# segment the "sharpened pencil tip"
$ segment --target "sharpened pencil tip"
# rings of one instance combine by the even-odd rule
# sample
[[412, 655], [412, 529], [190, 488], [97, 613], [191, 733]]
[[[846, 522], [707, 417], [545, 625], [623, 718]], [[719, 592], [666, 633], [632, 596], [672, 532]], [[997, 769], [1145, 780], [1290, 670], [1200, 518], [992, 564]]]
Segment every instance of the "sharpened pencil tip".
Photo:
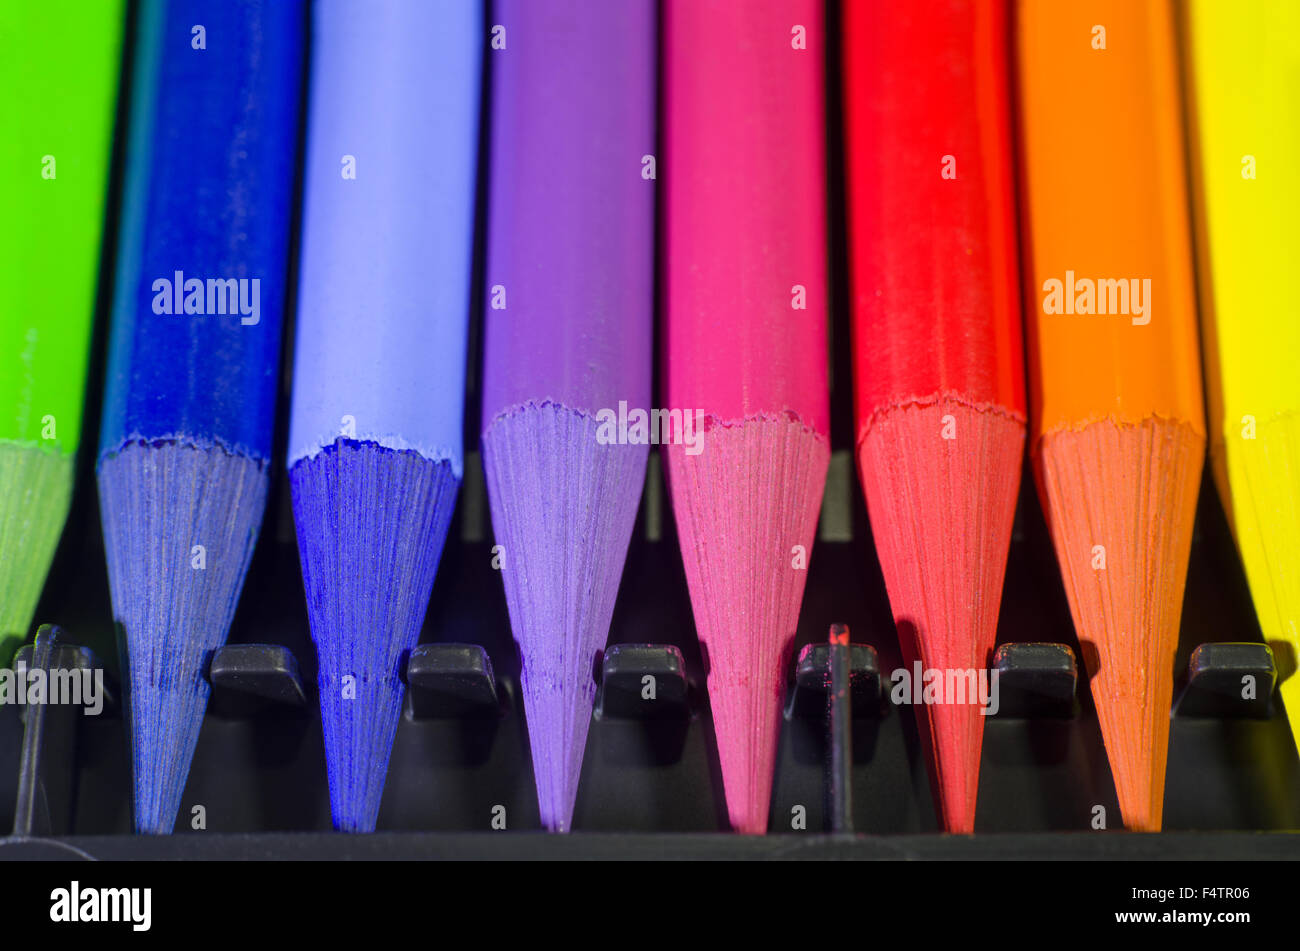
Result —
[[418, 640], [460, 485], [449, 460], [432, 460], [415, 451], [386, 449], [373, 442], [340, 439], [314, 456], [295, 463], [289, 474], [310, 625], [319, 660], [318, 684], [334, 827], [342, 831], [373, 831], [377, 822], [390, 755], [404, 696], [402, 665]]
[[[952, 397], [925, 403], [910, 401], [875, 414], [859, 440], [859, 464], [877, 552], [906, 661], [942, 674], [941, 684], [967, 671], [985, 678], [995, 642], [1004, 576], [1018, 492], [1026, 424], [1024, 417], [996, 407], [980, 407]], [[967, 695], [951, 696], [917, 709], [941, 819], [949, 832], [973, 831], [984, 724], [978, 693]], [[936, 438], [947, 421], [963, 434], [961, 439]]]
[[[1190, 423], [1151, 417], [1134, 426], [1104, 420], [1079, 429], [1044, 434], [1036, 454], [1050, 525], [1103, 736], [1125, 825], [1132, 829], [1160, 829], [1169, 736], [1174, 666], [1205, 439]], [[1099, 561], [1095, 546], [1102, 542], [1107, 555]]]
[[795, 635], [806, 577], [806, 555], [811, 551], [829, 457], [828, 440], [796, 419], [756, 417], [735, 424], [710, 426], [705, 452], [692, 456], [676, 445], [668, 447], [670, 485], [697, 632], [707, 654], [708, 686], [728, 810], [734, 830], [757, 835], [767, 830], [779, 730], [784, 674]]
[[205, 669], [212, 652], [225, 642], [252, 554], [265, 505], [268, 481], [265, 463], [215, 447], [203, 448], [171, 442], [149, 443], [131, 442], [100, 460], [98, 482], [110, 588], [129, 676], [127, 686], [135, 786], [135, 823], [140, 832], [169, 832], [175, 822], [210, 692]]
[[74, 457], [34, 447], [0, 441], [0, 605], [0, 664], [8, 664], [12, 650], [21, 644], [30, 633], [34, 612], [65, 522], [72, 492]]
[[606, 639], [644, 480], [648, 446], [601, 444], [596, 417], [552, 402], [524, 405], [494, 420], [483, 433], [483, 458], [495, 536], [503, 551], [502, 574], [513, 632], [522, 655], [522, 686], [542, 823], [555, 832], [570, 828], [595, 693], [594, 662]]

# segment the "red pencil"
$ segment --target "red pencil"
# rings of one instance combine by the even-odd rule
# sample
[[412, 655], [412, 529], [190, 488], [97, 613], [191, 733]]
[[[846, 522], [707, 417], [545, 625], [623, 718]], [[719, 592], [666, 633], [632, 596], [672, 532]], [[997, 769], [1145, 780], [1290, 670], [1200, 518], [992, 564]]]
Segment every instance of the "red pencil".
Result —
[[[1007, 6], [997, 0], [914, 0], [908, 4], [848, 3], [844, 21], [845, 111], [859, 467], [876, 546], [908, 670], [918, 658], [928, 673], [968, 671], [985, 677], [996, 638], [997, 616], [1018, 489], [1026, 424], [1010, 139]], [[976, 696], [945, 694], [916, 713], [931, 759], [942, 821], [949, 832], [973, 831], [984, 717]]]

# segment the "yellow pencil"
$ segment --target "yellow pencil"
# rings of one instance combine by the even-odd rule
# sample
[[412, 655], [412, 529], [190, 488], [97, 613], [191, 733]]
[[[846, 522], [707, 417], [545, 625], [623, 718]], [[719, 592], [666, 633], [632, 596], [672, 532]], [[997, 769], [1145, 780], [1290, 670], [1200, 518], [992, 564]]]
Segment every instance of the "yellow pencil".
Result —
[[1300, 5], [1293, 0], [1257, 0], [1245, 5], [1213, 0], [1192, 0], [1187, 21], [1199, 268], [1213, 472], [1243, 560], [1262, 632], [1275, 653], [1293, 733], [1300, 745], [1300, 677], [1293, 676], [1300, 642], [1300, 311], [1291, 296], [1291, 275], [1300, 263], [1300, 232], [1295, 221], [1300, 204]]

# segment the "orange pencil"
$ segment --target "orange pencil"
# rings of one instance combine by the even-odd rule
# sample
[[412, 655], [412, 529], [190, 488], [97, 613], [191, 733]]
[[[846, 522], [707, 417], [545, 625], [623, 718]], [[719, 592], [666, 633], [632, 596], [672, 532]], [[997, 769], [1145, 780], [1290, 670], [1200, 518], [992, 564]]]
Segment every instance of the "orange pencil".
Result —
[[1125, 825], [1132, 830], [1160, 829], [1174, 659], [1205, 440], [1174, 22], [1167, 0], [1021, 0], [1018, 7], [1018, 46], [1033, 461], [1098, 713]]

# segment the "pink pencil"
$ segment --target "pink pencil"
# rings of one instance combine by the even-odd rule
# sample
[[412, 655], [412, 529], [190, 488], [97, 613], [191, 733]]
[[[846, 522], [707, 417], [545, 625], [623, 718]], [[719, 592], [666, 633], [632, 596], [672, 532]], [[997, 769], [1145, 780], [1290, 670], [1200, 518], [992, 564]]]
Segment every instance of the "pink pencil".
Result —
[[703, 413], [703, 431], [696, 445], [672, 444], [666, 449], [669, 481], [698, 634], [705, 650], [708, 684], [731, 823], [741, 833], [761, 833], [767, 829], [783, 678], [796, 628], [829, 456], [827, 377], [822, 0], [669, 0], [665, 5], [665, 214], [666, 396], [669, 409]]

